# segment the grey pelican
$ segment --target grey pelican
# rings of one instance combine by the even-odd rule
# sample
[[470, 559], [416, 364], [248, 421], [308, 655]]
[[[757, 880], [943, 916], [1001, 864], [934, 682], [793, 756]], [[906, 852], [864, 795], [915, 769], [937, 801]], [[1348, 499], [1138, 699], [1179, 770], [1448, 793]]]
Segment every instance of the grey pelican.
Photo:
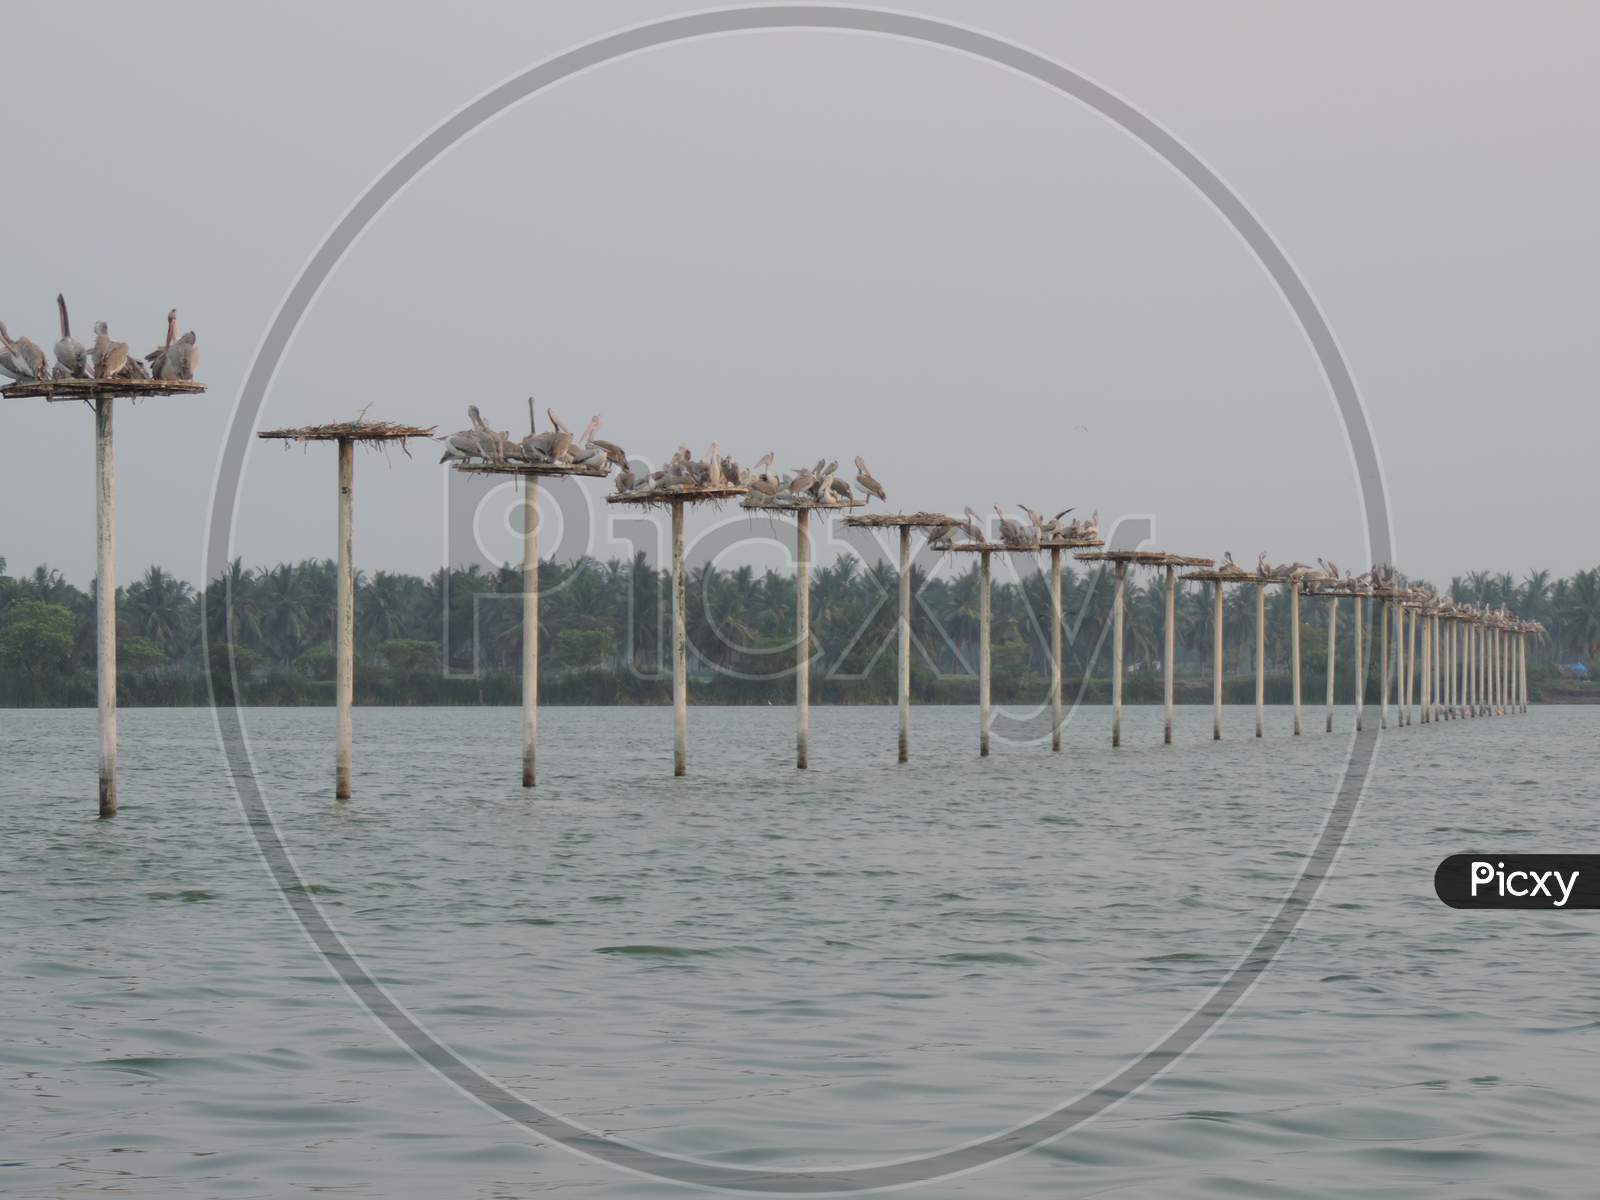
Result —
[[981, 543], [987, 542], [986, 534], [982, 521], [976, 513], [968, 506], [963, 509], [965, 520], [959, 525], [971, 541]]
[[775, 457], [774, 452], [769, 451], [759, 459], [756, 462], [752, 468], [752, 473], [759, 476], [766, 475], [773, 463]]
[[857, 482], [864, 492], [877, 497], [880, 501], [887, 502], [886, 492], [867, 467], [863, 457], [858, 455], [854, 460], [857, 471]]
[[1009, 546], [1024, 547], [1037, 545], [1037, 530], [1034, 537], [1030, 537], [1021, 524], [1006, 517], [998, 505], [994, 505], [995, 511], [999, 520], [999, 528], [1002, 542]]
[[44, 378], [47, 372], [47, 365], [43, 351], [30, 339], [24, 335], [12, 340], [2, 321], [0, 323], [0, 343], [5, 346], [6, 373], [19, 381], [30, 381]]
[[929, 536], [927, 543], [928, 548], [943, 551], [949, 549], [953, 544], [954, 531], [960, 526], [954, 524], [939, 525]]
[[853, 491], [846, 480], [835, 477], [830, 480], [831, 491], [847, 504], [852, 504], [856, 501]]
[[603, 451], [607, 459], [615, 465], [626, 467], [627, 459], [625, 452], [620, 446], [612, 442], [596, 438], [590, 440], [591, 445]]
[[88, 356], [83, 344], [71, 336], [67, 306], [63, 294], [58, 293], [57, 299], [61, 336], [54, 346], [55, 357], [62, 371], [70, 378], [88, 378]]
[[177, 310], [173, 307], [167, 315], [167, 328], [163, 345], [144, 356], [153, 377], [162, 380], [177, 379], [177, 358], [170, 353], [177, 338]]
[[96, 336], [92, 353], [95, 377], [101, 379], [111, 378], [118, 374], [126, 364], [128, 357], [128, 347], [126, 342], [114, 342], [109, 336], [107, 323], [101, 321], [94, 324], [94, 329]]
[[817, 479], [810, 490], [818, 502], [827, 503], [831, 494], [832, 485], [836, 475], [832, 469], [828, 469]]
[[788, 494], [799, 497], [810, 493], [817, 481], [817, 475], [812, 471], [805, 469], [799, 469], [787, 483], [785, 489]]

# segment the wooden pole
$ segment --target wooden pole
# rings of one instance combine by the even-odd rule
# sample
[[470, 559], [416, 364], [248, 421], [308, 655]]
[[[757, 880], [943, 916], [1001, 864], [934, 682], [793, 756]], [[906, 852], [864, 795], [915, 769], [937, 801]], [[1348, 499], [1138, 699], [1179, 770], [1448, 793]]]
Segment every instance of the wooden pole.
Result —
[[1519, 636], [1520, 711], [1526, 714], [1528, 711], [1528, 691], [1527, 668], [1527, 633]]
[[1397, 686], [1397, 701], [1399, 709], [1399, 725], [1403, 727], [1410, 724], [1410, 682], [1411, 678], [1410, 655], [1412, 620], [1410, 612], [1403, 604], [1397, 607], [1399, 626], [1399, 654]]
[[349, 799], [352, 793], [353, 725], [354, 570], [353, 563], [353, 440], [341, 437], [337, 442], [338, 454], [338, 551], [336, 607], [336, 706], [337, 712], [336, 799]]
[[1367, 672], [1367, 666], [1364, 653], [1364, 623], [1363, 602], [1361, 596], [1356, 596], [1353, 601], [1354, 609], [1355, 695], [1355, 728], [1358, 733], [1363, 729], [1363, 719]]
[[1406, 725], [1414, 725], [1416, 715], [1412, 707], [1418, 698], [1419, 673], [1418, 669], [1419, 613], [1414, 609], [1406, 609], [1407, 637], [1405, 695]]
[[1062, 697], [1062, 580], [1061, 549], [1052, 547], [1050, 554], [1051, 641], [1052, 750], [1059, 753], [1062, 743], [1063, 704]]
[[1431, 696], [1433, 711], [1433, 719], [1436, 723], [1442, 719], [1442, 619], [1435, 613], [1430, 619], [1433, 649], [1433, 681], [1431, 691]]
[[1338, 618], [1338, 596], [1330, 598], [1328, 613], [1329, 628], [1328, 635], [1326, 677], [1326, 717], [1325, 732], [1332, 733], [1334, 728], [1335, 679], [1336, 671], [1336, 641]]
[[1164, 663], [1164, 744], [1171, 744], [1173, 739], [1175, 635], [1176, 567], [1169, 563], [1166, 568], [1166, 586], [1163, 659]]
[[1463, 629], [1463, 710], [1468, 717], [1476, 717], [1475, 663], [1474, 659], [1475, 633], [1476, 625], [1468, 623]]
[[1458, 706], [1459, 702], [1459, 621], [1452, 617], [1447, 617], [1445, 624], [1448, 649], [1446, 683], [1446, 706], [1449, 719], [1454, 720], [1459, 716]]
[[1126, 571], [1126, 562], [1118, 561], [1114, 565], [1112, 696], [1112, 747], [1119, 747], [1121, 738], [1124, 641], [1124, 602]]
[[1505, 644], [1504, 631], [1497, 626], [1492, 631], [1494, 646], [1493, 664], [1495, 679], [1494, 687], [1497, 715], [1505, 715], [1507, 710], [1506, 705], [1506, 678], [1504, 644]]
[[673, 647], [674, 753], [674, 776], [685, 776], [687, 767], [687, 678], [685, 598], [686, 587], [684, 559], [684, 502], [675, 499], [671, 502]]
[[980, 739], [980, 756], [988, 756], [990, 752], [991, 641], [992, 614], [991, 609], [991, 552], [983, 549], [980, 553], [980, 658], [979, 697]]
[[533, 788], [536, 782], [536, 764], [539, 640], [539, 549], [540, 491], [537, 476], [524, 477], [523, 517], [524, 525], [522, 574], [524, 586], [522, 667], [523, 742], [522, 787]]
[[1300, 649], [1301, 635], [1299, 615], [1300, 585], [1299, 579], [1290, 581], [1291, 659], [1291, 668], [1293, 699], [1293, 734], [1298, 737], [1302, 732], [1301, 716], [1301, 654]]
[[1380, 730], [1386, 730], [1388, 725], [1389, 682], [1390, 678], [1390, 611], [1393, 602], [1385, 601], [1380, 603]]
[[1255, 737], [1262, 738], [1264, 734], [1265, 635], [1265, 584], [1256, 585], [1256, 630], [1255, 661], [1256, 671], [1255, 708]]
[[1418, 618], [1422, 623], [1422, 670], [1418, 677], [1418, 703], [1422, 710], [1422, 725], [1431, 725], [1434, 720], [1434, 658], [1432, 658], [1434, 626], [1434, 620], [1426, 613], [1417, 613]]
[[97, 552], [96, 599], [97, 632], [97, 674], [99, 745], [99, 787], [98, 814], [102, 819], [117, 815], [117, 734], [116, 583], [112, 396], [96, 396]]
[[800, 507], [796, 513], [797, 594], [796, 599], [797, 630], [796, 711], [796, 769], [807, 769], [809, 736], [809, 668], [811, 648], [809, 580], [811, 553], [809, 530], [809, 510]]
[[1213, 580], [1213, 627], [1214, 675], [1213, 684], [1214, 740], [1221, 740], [1222, 734], [1223, 681], [1224, 673], [1224, 589], [1222, 580]]
[[902, 525], [900, 532], [899, 616], [898, 625], [898, 687], [899, 723], [898, 762], [905, 763], [909, 758], [910, 712], [912, 587], [911, 527]]

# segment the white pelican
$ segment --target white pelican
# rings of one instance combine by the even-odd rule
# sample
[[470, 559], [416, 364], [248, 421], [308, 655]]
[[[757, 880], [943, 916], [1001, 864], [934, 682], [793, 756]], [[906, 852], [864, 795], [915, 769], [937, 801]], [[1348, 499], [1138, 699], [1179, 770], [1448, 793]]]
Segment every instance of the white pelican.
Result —
[[88, 356], [83, 344], [71, 336], [67, 306], [63, 294], [58, 293], [57, 299], [61, 336], [54, 346], [55, 357], [62, 371], [70, 378], [88, 378]]
[[857, 482], [864, 492], [877, 497], [880, 501], [887, 502], [886, 492], [867, 467], [863, 457], [858, 455], [854, 459], [857, 470]]
[[94, 329], [96, 336], [92, 353], [95, 377], [101, 379], [111, 378], [118, 374], [126, 364], [128, 357], [128, 347], [126, 342], [114, 342], [109, 336], [107, 323], [101, 321], [94, 324]]

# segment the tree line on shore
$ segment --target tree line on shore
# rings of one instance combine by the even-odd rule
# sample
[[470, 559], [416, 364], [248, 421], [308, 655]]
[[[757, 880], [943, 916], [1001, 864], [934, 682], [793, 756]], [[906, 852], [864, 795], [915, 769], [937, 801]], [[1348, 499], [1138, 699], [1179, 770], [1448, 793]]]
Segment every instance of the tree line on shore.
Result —
[[[332, 702], [335, 564], [316, 559], [250, 569], [237, 559], [202, 591], [155, 565], [118, 593], [119, 701], [130, 705], [315, 704]], [[440, 570], [427, 577], [381, 571], [357, 577], [356, 702], [379, 704], [518, 704], [522, 621], [520, 568]], [[540, 563], [541, 700], [552, 703], [658, 703], [670, 700], [670, 577], [639, 554], [633, 559]], [[791, 573], [705, 564], [690, 569], [687, 592], [693, 698], [700, 703], [787, 703], [793, 695], [795, 586]], [[44, 565], [12, 578], [0, 557], [0, 706], [92, 706], [95, 702], [94, 597]], [[818, 703], [892, 703], [895, 698], [897, 571], [847, 555], [812, 571], [812, 699]], [[1535, 570], [1522, 578], [1484, 571], [1454, 578], [1444, 591], [1461, 602], [1500, 606], [1545, 625], [1549, 637], [1529, 645], [1533, 696], [1570, 686], [1557, 679], [1556, 664], [1593, 661], [1600, 652], [1600, 566], [1566, 578]], [[915, 570], [913, 694], [918, 703], [975, 703], [979, 604], [977, 563], [946, 565], [929, 576]], [[1018, 559], [1021, 577], [993, 585], [993, 691], [998, 702], [1038, 702], [1048, 694], [1050, 612], [1047, 580], [1031, 559]], [[1069, 694], [1095, 703], [1109, 697], [1110, 572], [1097, 566], [1063, 569], [1064, 669]], [[1133, 571], [1128, 582], [1126, 697], [1133, 703], [1160, 699], [1165, 587], [1162, 573]], [[1213, 610], [1209, 587], [1182, 584], [1177, 600], [1178, 698], [1210, 702]], [[1228, 700], [1253, 700], [1254, 589], [1227, 588], [1224, 624]], [[1328, 603], [1309, 597], [1301, 603], [1304, 697], [1317, 703], [1325, 685]], [[1286, 589], [1270, 587], [1267, 602], [1268, 700], [1288, 701], [1289, 616]], [[1340, 602], [1336, 670], [1344, 703], [1354, 667], [1353, 604]], [[1369, 695], [1376, 700], [1376, 671], [1369, 670]]]

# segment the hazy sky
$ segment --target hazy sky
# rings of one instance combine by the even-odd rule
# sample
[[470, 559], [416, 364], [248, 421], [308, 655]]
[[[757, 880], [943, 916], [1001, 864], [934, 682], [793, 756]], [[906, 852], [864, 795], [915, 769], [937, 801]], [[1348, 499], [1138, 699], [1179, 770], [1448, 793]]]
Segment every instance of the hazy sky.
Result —
[[[746, 462], [773, 448], [784, 465], [863, 453], [899, 508], [1065, 507], [1156, 515], [1160, 545], [1182, 552], [1360, 563], [1365, 551], [1351, 462], [1326, 383], [1286, 305], [1239, 239], [1180, 176], [1124, 132], [1072, 101], [987, 63], [917, 44], [844, 33], [772, 32], [681, 44], [606, 65], [530, 99], [449, 152], [371, 226], [311, 309], [272, 388], [261, 426], [369, 415], [460, 428], [469, 401], [501, 427], [521, 429], [530, 392], [575, 424], [599, 411], [607, 434], [643, 457], [717, 440]], [[1476, 567], [1571, 570], [1595, 564], [1596, 355], [1600, 9], [1585, 5], [967, 3], [899, 6], [980, 28], [1060, 60], [1129, 100], [1180, 138], [1241, 195], [1296, 264], [1337, 334], [1369, 410], [1391, 492], [1398, 562], [1437, 581]], [[198, 333], [210, 395], [120, 408], [117, 425], [121, 578], [155, 561], [197, 580], [218, 449], [256, 344], [299, 269], [354, 198], [416, 139], [496, 82], [588, 38], [686, 10], [664, 2], [478, 5], [21, 5], [7, 9], [8, 66], [0, 78], [8, 131], [0, 317], [49, 346], [56, 290], [65, 289], [80, 332], [102, 317], [141, 351], [156, 342], [168, 306]], [[83, 406], [9, 401], [0, 465], [0, 550], [14, 573], [45, 561], [86, 583], [93, 565], [92, 421]], [[334, 553], [332, 451], [259, 445], [248, 459], [235, 546], [249, 564]], [[433, 570], [442, 559], [441, 470], [426, 446], [414, 457], [358, 459], [357, 561], [365, 569]]]

